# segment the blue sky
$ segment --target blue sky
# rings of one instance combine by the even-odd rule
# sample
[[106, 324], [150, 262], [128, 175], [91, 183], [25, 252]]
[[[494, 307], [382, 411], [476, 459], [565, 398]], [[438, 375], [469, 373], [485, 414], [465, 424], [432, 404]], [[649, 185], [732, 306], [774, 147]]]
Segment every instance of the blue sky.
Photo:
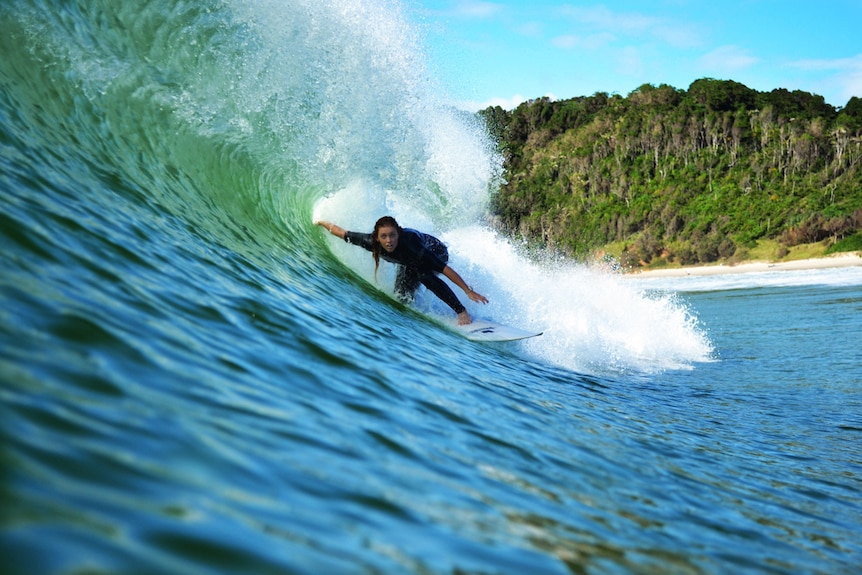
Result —
[[460, 106], [474, 110], [496, 104], [510, 110], [523, 100], [547, 96], [558, 99], [589, 95], [599, 91], [626, 95], [642, 84], [668, 84], [685, 90], [694, 80], [705, 77], [735, 80], [762, 92], [777, 88], [798, 89], [824, 96], [828, 103], [841, 108], [851, 96], [862, 97], [862, 0], [781, 1], [771, 0], [655, 0], [559, 1], [407, 0], [407, 4], [422, 28], [432, 71]]

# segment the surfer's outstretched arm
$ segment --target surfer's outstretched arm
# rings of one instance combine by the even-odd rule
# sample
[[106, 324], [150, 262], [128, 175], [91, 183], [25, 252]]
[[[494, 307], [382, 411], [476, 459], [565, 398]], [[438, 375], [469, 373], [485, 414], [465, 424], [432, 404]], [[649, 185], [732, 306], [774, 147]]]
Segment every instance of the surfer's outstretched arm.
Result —
[[328, 230], [331, 234], [336, 236], [344, 240], [346, 234], [346, 230], [339, 226], [327, 221], [319, 220], [313, 223], [317, 225], [321, 226]]
[[463, 290], [470, 300], [477, 303], [488, 304], [488, 299], [480, 293], [474, 291], [461, 277], [456, 271], [447, 265], [443, 269], [442, 273], [457, 286]]

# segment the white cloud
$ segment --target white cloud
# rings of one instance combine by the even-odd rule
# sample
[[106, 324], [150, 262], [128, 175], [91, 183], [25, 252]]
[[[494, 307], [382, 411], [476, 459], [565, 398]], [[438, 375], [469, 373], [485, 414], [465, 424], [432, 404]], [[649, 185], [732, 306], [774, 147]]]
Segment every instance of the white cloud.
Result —
[[582, 42], [581, 37], [574, 35], [562, 35], [564, 36], [559, 36], [551, 40], [552, 45], [564, 49], [574, 49], [580, 46]]
[[502, 5], [490, 2], [469, 0], [458, 2], [453, 8], [450, 13], [455, 16], [469, 18], [477, 18], [482, 19], [492, 17], [503, 9]]
[[834, 59], [812, 59], [800, 60], [790, 63], [789, 66], [805, 70], [820, 70], [846, 72], [862, 71], [862, 53], [854, 57]]
[[562, 49], [574, 49], [579, 48], [591, 50], [602, 48], [613, 42], [616, 38], [613, 34], [607, 33], [601, 33], [585, 36], [581, 36], [572, 34], [559, 36], [552, 39], [551, 44]]
[[625, 13], [613, 12], [604, 6], [585, 7], [569, 6], [564, 6], [561, 10], [562, 15], [570, 18], [575, 22], [585, 26], [603, 36], [649, 36], [667, 44], [678, 47], [690, 47], [699, 45], [702, 41], [703, 32], [696, 26], [663, 18], [637, 13]]
[[538, 22], [526, 22], [516, 28], [516, 32], [522, 36], [531, 37], [539, 37], [542, 35], [543, 25]]
[[821, 83], [834, 96], [829, 99], [839, 106], [843, 106], [853, 96], [862, 97], [862, 53], [853, 57], [833, 59], [809, 59], [792, 62], [787, 66], [803, 71], [828, 74], [828, 78]]
[[644, 65], [639, 50], [633, 47], [629, 47], [622, 50], [618, 58], [618, 72], [622, 75], [632, 77], [642, 77], [644, 73]]
[[729, 45], [718, 47], [700, 58], [698, 62], [699, 67], [709, 74], [718, 75], [731, 74], [750, 67], [758, 63], [759, 59], [751, 55], [745, 50], [737, 46]]
[[620, 30], [626, 32], [638, 32], [646, 30], [660, 22], [660, 20], [654, 17], [632, 13], [628, 14], [614, 13], [603, 6], [588, 7], [566, 6], [562, 8], [562, 13], [581, 23], [590, 25], [600, 29]]

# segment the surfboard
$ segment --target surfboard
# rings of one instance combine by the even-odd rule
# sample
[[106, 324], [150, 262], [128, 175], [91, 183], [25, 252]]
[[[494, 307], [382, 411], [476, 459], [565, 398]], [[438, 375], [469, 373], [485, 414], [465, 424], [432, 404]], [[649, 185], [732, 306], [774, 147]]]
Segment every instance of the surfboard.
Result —
[[456, 325], [456, 330], [468, 339], [473, 341], [494, 342], [500, 342], [513, 341], [540, 336], [544, 332], [534, 332], [485, 320], [474, 320], [471, 324], [465, 325]]

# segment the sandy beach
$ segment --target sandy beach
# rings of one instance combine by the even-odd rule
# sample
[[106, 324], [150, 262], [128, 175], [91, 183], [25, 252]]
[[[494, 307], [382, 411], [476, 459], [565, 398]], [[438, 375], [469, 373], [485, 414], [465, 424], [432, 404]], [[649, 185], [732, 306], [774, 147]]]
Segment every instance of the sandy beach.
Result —
[[727, 274], [737, 274], [783, 270], [794, 270], [817, 269], [862, 266], [862, 259], [858, 252], [854, 252], [819, 258], [779, 262], [756, 261], [730, 265], [723, 264], [638, 271], [634, 271], [625, 275], [644, 277], [668, 277], [701, 276]]

